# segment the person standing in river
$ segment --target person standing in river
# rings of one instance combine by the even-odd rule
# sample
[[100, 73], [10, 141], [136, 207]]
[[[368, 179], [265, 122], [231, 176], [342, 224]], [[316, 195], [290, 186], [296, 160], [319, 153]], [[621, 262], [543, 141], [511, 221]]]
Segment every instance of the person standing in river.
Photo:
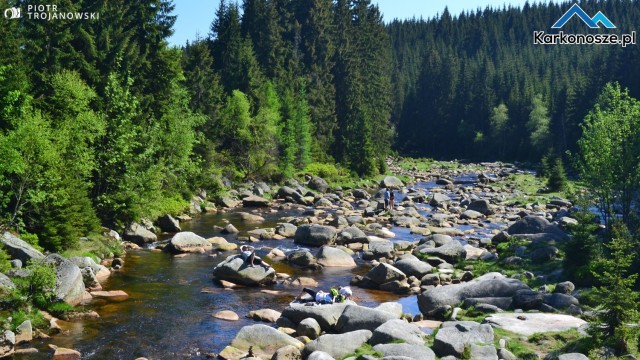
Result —
[[394, 210], [395, 194], [393, 190], [391, 190], [389, 200], [389, 210]]
[[390, 191], [390, 188], [387, 187], [384, 193], [384, 209], [387, 210], [389, 209]]

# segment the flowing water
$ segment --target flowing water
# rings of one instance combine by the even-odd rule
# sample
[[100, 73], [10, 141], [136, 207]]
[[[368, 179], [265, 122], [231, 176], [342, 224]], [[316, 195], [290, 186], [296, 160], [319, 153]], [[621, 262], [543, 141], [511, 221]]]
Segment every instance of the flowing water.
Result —
[[[128, 251], [123, 269], [113, 273], [103, 286], [106, 290], [123, 290], [131, 296], [124, 302], [94, 301], [84, 306], [99, 313], [101, 319], [79, 321], [64, 324], [67, 331], [47, 342], [64, 347], [76, 349], [83, 354], [83, 359], [134, 359], [139, 356], [151, 359], [204, 359], [208, 353], [217, 353], [229, 344], [239, 329], [255, 322], [244, 317], [249, 311], [266, 308], [282, 311], [300, 290], [277, 285], [265, 289], [278, 290], [277, 294], [261, 292], [262, 288], [244, 288], [226, 290], [215, 284], [212, 278], [212, 268], [232, 253], [223, 253], [213, 256], [206, 254], [194, 254], [183, 257], [174, 257], [166, 253], [149, 249]], [[283, 216], [300, 216], [302, 211], [273, 212], [260, 213], [266, 221], [258, 225], [243, 225], [234, 212], [203, 216], [182, 224], [182, 231], [192, 231], [206, 238], [220, 235], [213, 226], [224, 226], [226, 221], [231, 221], [241, 232], [258, 227], [274, 227]], [[321, 289], [327, 289], [331, 286], [348, 284], [355, 274], [363, 274], [370, 268], [363, 261], [356, 259], [358, 266], [353, 269], [336, 268], [315, 272], [302, 271], [284, 264], [273, 264], [277, 271], [297, 276], [308, 276], [318, 281]], [[367, 306], [373, 306], [386, 301], [400, 301], [405, 313], [415, 314], [419, 313], [416, 296], [401, 297], [391, 293], [353, 288], [358, 303]], [[278, 247], [286, 251], [298, 247], [292, 240], [260, 241], [257, 255], [264, 256], [272, 247]], [[242, 318], [238, 322], [229, 322], [213, 318], [212, 314], [222, 310], [232, 310]], [[421, 236], [409, 234], [408, 229], [392, 228], [397, 236], [393, 240], [416, 240]], [[33, 346], [42, 349], [40, 355], [31, 355], [28, 359], [46, 358], [46, 343], [34, 342]], [[437, 185], [425, 182], [418, 187], [429, 189]], [[428, 205], [421, 208], [421, 212], [430, 212]], [[229, 241], [236, 242], [235, 237], [227, 237]], [[160, 240], [166, 240], [170, 236], [165, 236]]]

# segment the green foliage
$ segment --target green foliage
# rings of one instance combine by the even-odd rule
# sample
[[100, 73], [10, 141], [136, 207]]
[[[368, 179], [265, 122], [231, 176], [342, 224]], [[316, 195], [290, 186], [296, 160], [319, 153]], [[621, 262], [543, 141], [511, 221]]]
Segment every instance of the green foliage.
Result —
[[630, 268], [636, 256], [635, 250], [636, 242], [631, 236], [623, 223], [617, 222], [613, 224], [612, 239], [606, 246], [610, 254], [598, 260], [598, 271], [594, 271], [593, 276], [603, 284], [595, 289], [595, 293], [600, 300], [599, 310], [588, 328], [596, 344], [602, 344], [613, 348], [617, 356], [626, 355], [629, 350], [629, 342], [638, 336], [638, 329], [629, 325], [637, 322], [639, 317], [637, 302], [639, 294], [633, 289], [639, 274], [630, 274]]
[[25, 269], [30, 273], [24, 281], [18, 282], [16, 283], [18, 290], [27, 296], [28, 300], [32, 301], [34, 305], [42, 309], [46, 309], [47, 306], [52, 303], [54, 299], [54, 295], [53, 291], [56, 283], [56, 273], [53, 265], [44, 263], [45, 262], [32, 261]]
[[593, 277], [591, 272], [592, 264], [601, 254], [600, 243], [596, 234], [599, 228], [598, 224], [595, 220], [595, 215], [584, 207], [584, 209], [571, 215], [578, 221], [578, 225], [569, 225], [568, 229], [572, 237], [566, 245], [565, 252], [565, 257], [563, 261], [563, 267], [572, 281], [579, 285], [588, 285], [593, 283]]
[[609, 226], [615, 212], [614, 208], [618, 203], [621, 207], [623, 221], [629, 226], [633, 200], [637, 198], [640, 181], [640, 160], [637, 155], [640, 151], [640, 102], [629, 96], [628, 90], [623, 90], [618, 83], [605, 86], [594, 108], [587, 116], [581, 126], [583, 133], [582, 137], [578, 142], [577, 167], [583, 180], [587, 183], [597, 197], [599, 209], [605, 217], [605, 223]]
[[56, 302], [47, 306], [46, 311], [56, 317], [59, 317], [68, 312], [73, 311], [74, 307], [64, 302]]
[[567, 178], [562, 159], [559, 156], [551, 167], [549, 171], [549, 176], [547, 182], [547, 188], [552, 192], [557, 192], [565, 190], [567, 186]]
[[384, 356], [381, 352], [373, 350], [373, 347], [369, 344], [365, 344], [358, 348], [354, 353], [341, 357], [340, 360], [343, 360], [351, 357], [355, 357], [356, 359], [363, 355], [372, 355], [378, 358]]
[[12, 312], [11, 315], [12, 320], [11, 323], [11, 330], [15, 331], [15, 329], [25, 321], [30, 320], [33, 328], [42, 328], [48, 324], [46, 320], [39, 310], [35, 309], [29, 310], [17, 310]]
[[337, 181], [340, 175], [339, 171], [334, 164], [314, 163], [310, 163], [305, 167], [303, 171], [305, 174], [309, 174], [313, 175], [318, 176], [330, 182]]
[[530, 132], [530, 141], [533, 148], [539, 151], [544, 150], [549, 141], [550, 131], [549, 127], [550, 125], [550, 119], [548, 115], [548, 111], [546, 105], [545, 105], [541, 95], [537, 95], [533, 97], [531, 105], [531, 111], [529, 115], [529, 121], [527, 124], [527, 128]]
[[10, 257], [3, 247], [0, 247], [0, 273], [4, 273], [12, 267], [10, 263], [11, 258]]

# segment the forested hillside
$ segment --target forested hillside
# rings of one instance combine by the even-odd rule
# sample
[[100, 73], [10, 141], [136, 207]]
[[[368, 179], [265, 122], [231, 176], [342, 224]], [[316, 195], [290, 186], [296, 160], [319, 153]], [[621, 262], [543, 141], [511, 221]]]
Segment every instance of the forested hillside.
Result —
[[[453, 17], [446, 11], [438, 19], [395, 21], [387, 26], [394, 48], [394, 103], [393, 120], [398, 128], [395, 148], [402, 153], [443, 158], [526, 160], [536, 161], [551, 150], [560, 153], [574, 149], [580, 134], [579, 126], [606, 82], [618, 81], [636, 97], [640, 94], [638, 79], [640, 75], [639, 52], [636, 44], [624, 48], [614, 45], [533, 45], [533, 31], [558, 32], [550, 27], [572, 4], [531, 4], [521, 8], [486, 9]], [[617, 26], [617, 30], [591, 30], [575, 16], [562, 30], [566, 33], [631, 33], [640, 22], [640, 3], [636, 1], [601, 1], [592, 0], [578, 2], [589, 15], [601, 11]]]
[[[582, 121], [605, 83], [616, 79], [636, 97], [640, 91], [637, 46], [533, 46], [532, 31], [545, 30], [570, 6], [553, 4], [474, 12], [453, 18], [446, 11], [438, 19], [385, 22], [381, 13], [369, 0], [245, 0], [240, 4], [222, 0], [213, 18], [210, 32], [178, 48], [167, 45], [175, 22], [171, 0], [51, 1], [60, 11], [99, 12], [98, 19], [70, 20], [0, 19], [0, 225], [38, 235], [47, 249], [63, 249], [74, 245], [79, 237], [102, 225], [122, 227], [140, 218], [180, 212], [197, 189], [219, 190], [223, 182], [262, 179], [278, 181], [311, 168], [338, 166], [355, 175], [371, 175], [385, 170], [384, 158], [394, 149], [403, 154], [450, 158], [539, 160], [543, 154], [574, 149]], [[631, 32], [633, 23], [640, 23], [640, 7], [638, 1], [590, 1], [583, 4], [587, 13], [602, 11], [624, 32]], [[14, 5], [25, 9], [32, 1], [0, 0], [2, 10]], [[575, 18], [564, 30], [578, 32], [589, 31]]]

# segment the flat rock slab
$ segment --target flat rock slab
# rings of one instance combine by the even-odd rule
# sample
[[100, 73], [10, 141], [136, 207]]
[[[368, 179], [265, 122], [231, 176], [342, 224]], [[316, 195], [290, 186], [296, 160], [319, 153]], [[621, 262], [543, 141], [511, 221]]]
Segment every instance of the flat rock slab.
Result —
[[113, 291], [97, 291], [91, 292], [91, 294], [94, 298], [98, 298], [105, 299], [112, 301], [123, 301], [129, 298], [129, 295], [125, 292], [121, 290], [115, 290]]
[[215, 318], [228, 321], [237, 321], [239, 320], [239, 316], [234, 312], [229, 310], [223, 310], [211, 315]]
[[553, 332], [566, 331], [572, 329], [576, 329], [587, 323], [583, 320], [569, 315], [557, 314], [535, 313], [502, 313], [495, 314], [486, 318], [486, 322], [494, 326], [502, 328], [520, 335], [529, 336], [535, 333]]

